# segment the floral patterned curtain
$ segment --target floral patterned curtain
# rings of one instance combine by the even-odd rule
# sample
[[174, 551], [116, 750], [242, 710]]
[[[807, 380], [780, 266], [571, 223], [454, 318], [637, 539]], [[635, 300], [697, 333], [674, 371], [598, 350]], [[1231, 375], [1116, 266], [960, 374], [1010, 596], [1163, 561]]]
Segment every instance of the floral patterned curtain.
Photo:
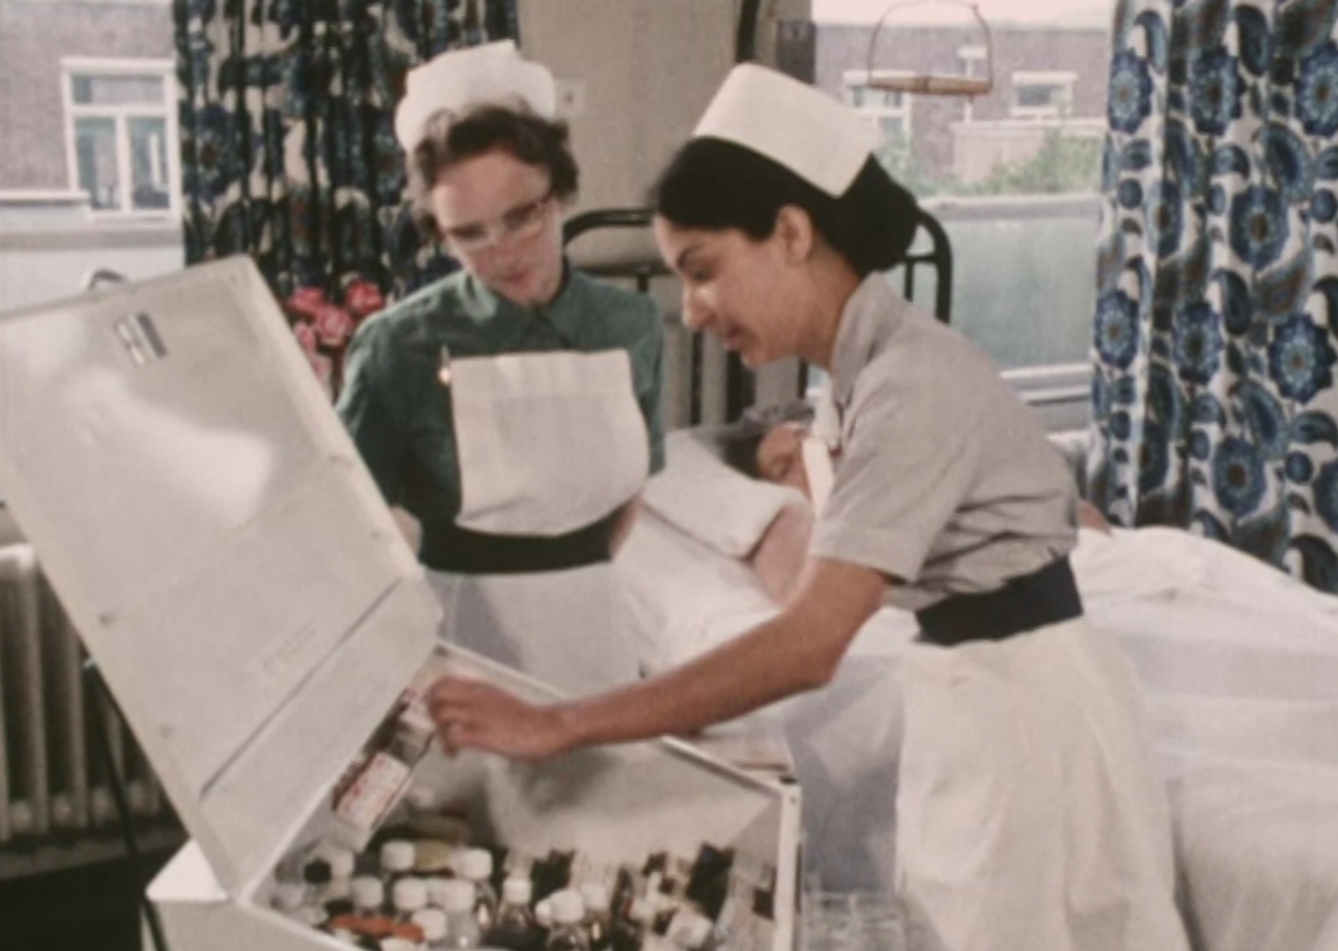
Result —
[[1095, 335], [1093, 448], [1088, 467], [1089, 495], [1121, 525], [1181, 525], [1241, 548], [1326, 590], [1338, 592], [1338, 394], [1333, 385], [1338, 314], [1338, 47], [1334, 34], [1338, 0], [1122, 0], [1117, 8], [1110, 71]]
[[250, 253], [285, 306], [299, 340], [332, 396], [337, 392], [342, 351], [357, 322], [384, 305], [386, 296], [399, 296], [452, 269], [455, 264], [417, 231], [404, 196], [404, 158], [393, 132], [393, 113], [408, 69], [446, 49], [517, 36], [516, 0], [174, 0], [184, 192], [186, 257], [189, 264], [237, 253]]

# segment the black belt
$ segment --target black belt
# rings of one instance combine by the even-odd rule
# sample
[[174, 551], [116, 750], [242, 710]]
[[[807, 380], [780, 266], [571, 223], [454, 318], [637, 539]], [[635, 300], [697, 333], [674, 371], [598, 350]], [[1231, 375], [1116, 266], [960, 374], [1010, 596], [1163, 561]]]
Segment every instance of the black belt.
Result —
[[435, 570], [474, 574], [502, 574], [552, 571], [585, 566], [611, 560], [610, 542], [619, 509], [610, 515], [576, 531], [557, 536], [500, 535], [470, 530], [449, 522], [433, 524], [425, 529], [419, 552], [420, 562]]
[[1032, 573], [1008, 580], [1002, 588], [988, 593], [955, 595], [916, 613], [920, 628], [919, 640], [946, 647], [970, 641], [1004, 639], [1013, 635], [1082, 616], [1083, 609], [1069, 561], [1066, 555]]

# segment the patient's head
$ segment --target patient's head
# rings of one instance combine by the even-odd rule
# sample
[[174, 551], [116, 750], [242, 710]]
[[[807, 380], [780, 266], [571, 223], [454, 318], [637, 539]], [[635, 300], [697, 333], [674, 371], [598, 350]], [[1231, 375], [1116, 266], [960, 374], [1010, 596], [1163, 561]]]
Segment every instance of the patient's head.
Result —
[[802, 452], [803, 443], [809, 432], [810, 423], [790, 420], [776, 424], [758, 441], [754, 454], [756, 476], [765, 480], [797, 489], [807, 497], [812, 497]]
[[[735, 463], [736, 467], [752, 477], [798, 489], [812, 502], [812, 493], [803, 456], [803, 444], [811, 429], [811, 410], [808, 418], [773, 418], [767, 423], [758, 423], [765, 428], [746, 448], [752, 454], [745, 464]], [[1077, 520], [1079, 525], [1110, 534], [1111, 526], [1100, 510], [1085, 500], [1079, 499], [1077, 505]], [[735, 456], [741, 456], [744, 450], [742, 445], [734, 449]], [[795, 417], [803, 414], [790, 411]]]
[[721, 436], [724, 460], [730, 465], [748, 476], [794, 487], [808, 495], [808, 486], [802, 463], [801, 445], [815, 414], [812, 406], [802, 400], [763, 408], [750, 408], [732, 428]]

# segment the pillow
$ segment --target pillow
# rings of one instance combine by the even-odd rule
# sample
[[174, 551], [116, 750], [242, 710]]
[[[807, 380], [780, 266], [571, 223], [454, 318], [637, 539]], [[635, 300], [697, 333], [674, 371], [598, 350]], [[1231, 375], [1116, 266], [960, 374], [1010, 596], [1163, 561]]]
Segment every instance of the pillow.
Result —
[[642, 496], [643, 503], [675, 527], [728, 557], [743, 558], [753, 551], [772, 522], [785, 505], [805, 502], [798, 490], [753, 479], [729, 467], [693, 431], [679, 430], [666, 435], [666, 468], [648, 480]]

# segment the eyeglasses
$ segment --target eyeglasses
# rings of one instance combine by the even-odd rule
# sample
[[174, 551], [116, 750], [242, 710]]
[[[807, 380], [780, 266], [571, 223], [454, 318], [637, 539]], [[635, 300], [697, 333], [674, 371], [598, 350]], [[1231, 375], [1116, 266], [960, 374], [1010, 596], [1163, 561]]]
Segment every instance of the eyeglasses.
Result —
[[537, 200], [506, 212], [493, 224], [470, 224], [452, 228], [444, 228], [443, 233], [447, 241], [459, 252], [473, 254], [509, 240], [520, 240], [534, 236], [543, 228], [548, 207], [555, 197], [551, 187], [546, 194]]

